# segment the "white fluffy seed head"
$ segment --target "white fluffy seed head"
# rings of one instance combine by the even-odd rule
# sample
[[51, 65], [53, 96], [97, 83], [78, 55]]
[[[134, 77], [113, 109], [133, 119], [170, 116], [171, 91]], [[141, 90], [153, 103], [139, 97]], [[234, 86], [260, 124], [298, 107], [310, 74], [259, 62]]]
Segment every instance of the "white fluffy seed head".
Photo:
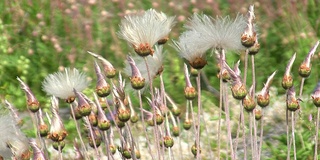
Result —
[[43, 90], [49, 95], [52, 95], [63, 99], [67, 99], [75, 96], [73, 89], [77, 90], [79, 92], [83, 90], [88, 86], [89, 82], [86, 77], [86, 75], [82, 72], [80, 72], [76, 69], [65, 68], [64, 72], [58, 72], [48, 75], [43, 82], [42, 85]]
[[163, 12], [159, 13], [152, 9], [149, 9], [142, 14], [128, 15], [124, 17], [121, 21], [120, 27], [120, 31], [118, 32], [118, 36], [123, 39], [125, 40], [132, 45], [137, 47], [141, 44], [149, 44], [151, 47], [162, 38], [167, 36], [171, 30], [171, 29], [175, 22], [174, 21], [174, 17], [167, 17]]

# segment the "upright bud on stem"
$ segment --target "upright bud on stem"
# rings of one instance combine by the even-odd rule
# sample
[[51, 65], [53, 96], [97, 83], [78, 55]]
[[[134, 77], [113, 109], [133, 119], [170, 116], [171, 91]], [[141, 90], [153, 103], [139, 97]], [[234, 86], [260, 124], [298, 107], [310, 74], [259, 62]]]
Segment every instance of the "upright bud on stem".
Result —
[[293, 78], [291, 74], [291, 70], [293, 63], [294, 62], [296, 57], [296, 52], [289, 61], [288, 65], [286, 66], [286, 70], [284, 76], [282, 80], [282, 87], [287, 90], [288, 89], [292, 87], [293, 85]]
[[56, 97], [52, 97], [51, 100], [52, 109], [51, 107], [52, 114], [51, 125], [50, 130], [48, 136], [52, 141], [59, 142], [64, 140], [67, 135], [67, 132], [60, 117], [58, 112], [59, 110], [58, 101]]
[[269, 104], [270, 100], [269, 89], [272, 81], [276, 73], [276, 71], [271, 75], [270, 75], [265, 85], [264, 86], [264, 87], [258, 95], [257, 98], [257, 102], [260, 107], [265, 107]]
[[311, 71], [311, 59], [315, 52], [319, 44], [319, 41], [317, 41], [317, 42], [310, 50], [307, 56], [301, 65], [300, 64], [299, 71], [299, 75], [302, 77], [306, 78], [310, 75]]
[[291, 87], [287, 92], [287, 100], [286, 98], [287, 109], [294, 112], [295, 111], [299, 109], [300, 108], [300, 104], [299, 104], [301, 100], [297, 98], [296, 99], [296, 95], [294, 87]]
[[101, 72], [100, 68], [96, 61], [95, 62], [95, 68], [94, 66], [97, 78], [96, 91], [96, 92], [99, 97], [105, 97], [109, 95], [110, 93], [110, 86], [106, 81], [102, 73]]
[[135, 90], [139, 90], [143, 88], [145, 84], [145, 78], [143, 78], [140, 72], [133, 59], [129, 56], [127, 56], [127, 60], [130, 65], [132, 73], [132, 74], [130, 79], [132, 88], [137, 89]]
[[251, 112], [255, 109], [256, 105], [254, 98], [253, 91], [253, 86], [256, 84], [254, 84], [250, 87], [250, 91], [249, 94], [246, 95], [246, 96], [242, 101], [244, 108], [247, 112]]
[[256, 33], [254, 29], [253, 21], [255, 18], [254, 11], [254, 7], [252, 4], [249, 8], [248, 15], [247, 27], [241, 37], [241, 41], [242, 45], [246, 47], [250, 47], [254, 45], [256, 41]]
[[103, 67], [107, 77], [110, 78], [111, 78], [115, 77], [116, 71], [116, 70], [110, 62], [101, 56], [94, 53], [88, 51], [88, 53], [92, 55], [94, 57], [100, 60], [102, 65], [103, 65]]
[[232, 86], [231, 88], [232, 94], [235, 99], [242, 100], [247, 94], [246, 86], [245, 85], [242, 81], [240, 75], [239, 69], [233, 70], [229, 67], [227, 63], [224, 60], [224, 66], [229, 73], [231, 77], [232, 81]]
[[76, 92], [78, 91], [74, 90], [76, 97], [77, 95], [78, 101], [78, 105], [80, 112], [81, 115], [83, 116], [87, 116], [91, 113], [92, 109], [91, 106], [84, 97], [81, 92]]
[[20, 82], [22, 90], [25, 92], [27, 99], [27, 105], [28, 109], [32, 112], [36, 112], [38, 111], [40, 107], [40, 103], [39, 102], [34, 95], [29, 87], [18, 77], [17, 76], [17, 80]]
[[184, 91], [186, 99], [191, 100], [192, 100], [197, 96], [197, 92], [195, 88], [192, 86], [189, 75], [187, 66], [188, 65], [184, 64], [184, 70], [185, 78], [186, 86]]
[[316, 107], [320, 107], [320, 83], [319, 81], [315, 89], [314, 90], [313, 94], [311, 96], [312, 99], [314, 104]]

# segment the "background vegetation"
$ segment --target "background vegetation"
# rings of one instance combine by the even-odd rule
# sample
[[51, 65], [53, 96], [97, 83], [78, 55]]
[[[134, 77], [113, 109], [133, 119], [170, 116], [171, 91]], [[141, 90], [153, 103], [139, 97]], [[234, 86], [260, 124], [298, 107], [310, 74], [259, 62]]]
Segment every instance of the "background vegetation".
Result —
[[[183, 30], [183, 25], [194, 12], [203, 13], [213, 16], [224, 16], [229, 15], [233, 18], [238, 12], [245, 14], [249, 5], [254, 4], [261, 48], [260, 52], [256, 56], [256, 66], [258, 86], [258, 90], [262, 88], [262, 84], [273, 71], [279, 70], [272, 85], [278, 88], [279, 95], [285, 94], [281, 86], [281, 81], [287, 62], [296, 51], [297, 57], [293, 67], [293, 72], [295, 79], [295, 86], [299, 85], [298, 67], [316, 41], [320, 39], [320, 16], [319, 1], [315, 0], [295, 1], [279, 1], [261, 0], [253, 1], [237, 0], [219, 1], [207, 0], [156, 0], [152, 1], [146, 0], [137, 1], [131, 0], [56, 0], [48, 1], [34, 0], [1, 0], [0, 5], [0, 100], [6, 99], [13, 103], [20, 111], [26, 110], [24, 94], [16, 78], [18, 76], [28, 84], [44, 108], [49, 107], [48, 99], [40, 86], [45, 76], [64, 67], [74, 67], [86, 71], [89, 76], [94, 78], [92, 58], [85, 52], [90, 51], [100, 54], [111, 62], [120, 72], [124, 65], [124, 61], [128, 52], [132, 52], [126, 43], [118, 38], [116, 34], [121, 18], [127, 13], [154, 8], [165, 13], [170, 16], [175, 15], [178, 22], [171, 33], [170, 38], [175, 40]], [[184, 84], [183, 69], [183, 62], [176, 51], [166, 43], [165, 49], [167, 53], [164, 76], [167, 91], [179, 105], [184, 106], [183, 90]], [[313, 58], [312, 75], [306, 80], [304, 93], [310, 95], [319, 79], [320, 65], [320, 54], [318, 49]], [[204, 69], [208, 79], [209, 85], [215, 88], [219, 88], [219, 81], [216, 76], [217, 72], [215, 58], [211, 56], [212, 60], [208, 60], [208, 65]], [[239, 59], [244, 59], [244, 53], [227, 53], [227, 60], [232, 64]], [[207, 91], [205, 99], [217, 103], [217, 99]], [[286, 145], [285, 137], [278, 137], [279, 141]], [[315, 108], [311, 105], [302, 105], [310, 110]], [[303, 132], [303, 137], [310, 137], [307, 132]], [[304, 129], [308, 129], [308, 124], [304, 123]], [[272, 144], [268, 147], [272, 149]], [[277, 149], [271, 151], [277, 152]]]

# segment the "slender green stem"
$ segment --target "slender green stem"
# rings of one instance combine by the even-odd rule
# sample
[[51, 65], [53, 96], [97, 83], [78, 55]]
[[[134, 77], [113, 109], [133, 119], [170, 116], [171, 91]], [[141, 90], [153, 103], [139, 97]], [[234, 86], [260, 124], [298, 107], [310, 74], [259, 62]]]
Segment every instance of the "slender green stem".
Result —
[[[264, 123], [263, 117], [265, 116], [262, 116], [260, 120], [260, 139], [259, 148], [258, 159], [260, 160], [261, 158], [262, 149], [263, 139], [263, 121]], [[263, 109], [261, 109], [261, 115], [263, 115]]]
[[287, 112], [289, 112], [287, 108], [286, 110], [286, 124], [287, 128], [286, 126], [287, 138], [287, 160], [290, 160], [290, 155], [291, 145], [290, 140], [291, 142], [289, 131], [289, 113]]
[[197, 81], [197, 85], [198, 99], [198, 103], [197, 120], [197, 138], [196, 136], [197, 140], [196, 139], [197, 143], [197, 159], [201, 157], [200, 154], [200, 135], [201, 135], [200, 131], [201, 125], [200, 127], [201, 121], [200, 123], [201, 119], [201, 113], [202, 109], [201, 106], [202, 108], [201, 99], [201, 83], [200, 79], [201, 75], [200, 76], [201, 70], [198, 70]]
[[250, 112], [250, 117], [249, 118], [250, 120], [249, 125], [250, 135], [251, 147], [252, 159], [253, 159], [257, 158], [255, 156], [254, 144], [253, 141], [254, 143], [253, 138], [253, 119], [254, 117], [253, 112]]
[[[74, 109], [72, 104], [70, 104], [70, 106], [71, 114], [76, 126], [77, 133], [79, 137], [81, 145], [84, 151], [84, 156], [87, 158], [89, 158], [87, 153], [88, 153], [87, 149], [84, 143], [81, 133], [79, 125], [75, 117]], [[73, 103], [77, 103], [75, 102], [77, 101], [73, 102]]]
[[318, 137], [319, 123], [320, 107], [317, 107], [317, 113], [316, 128], [315, 143], [314, 159], [315, 160], [317, 160], [317, 156], [318, 156], [317, 152], [318, 144]]
[[149, 83], [151, 98], [151, 104], [153, 111], [153, 120], [155, 125], [154, 126], [154, 132], [155, 142], [156, 146], [155, 144], [157, 151], [158, 159], [161, 159], [161, 154], [160, 149], [158, 143], [159, 145], [159, 140], [160, 140], [159, 136], [158, 125], [156, 125], [156, 112], [157, 114], [156, 109], [154, 103], [154, 97], [153, 84], [153, 80], [150, 73], [150, 70], [146, 57], [144, 59], [148, 75]]
[[295, 112], [292, 112], [292, 117], [291, 115], [292, 119], [291, 117], [292, 127], [292, 136], [293, 144], [294, 156], [294, 160], [295, 160], [297, 159], [296, 155], [296, 151], [295, 138]]
[[142, 125], [145, 136], [148, 146], [149, 153], [152, 159], [153, 160], [155, 159], [153, 154], [152, 153], [150, 140], [148, 134], [146, 130], [146, 125], [143, 112], [143, 108], [142, 105], [143, 107], [142, 101], [141, 92], [142, 91], [138, 90], [139, 104], [140, 108], [140, 112], [142, 121]]

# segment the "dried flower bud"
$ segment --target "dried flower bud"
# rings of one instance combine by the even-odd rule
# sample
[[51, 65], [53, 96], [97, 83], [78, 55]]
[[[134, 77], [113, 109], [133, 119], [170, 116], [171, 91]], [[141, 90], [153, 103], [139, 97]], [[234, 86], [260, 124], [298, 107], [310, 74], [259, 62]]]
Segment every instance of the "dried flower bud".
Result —
[[116, 123], [116, 124], [119, 128], [123, 128], [125, 126], [125, 122], [124, 122], [120, 120], [119, 120], [118, 116], [115, 117]]
[[53, 144], [52, 145], [55, 150], [59, 151], [59, 149], [62, 153], [62, 150], [65, 146], [65, 142], [63, 141], [59, 141], [61, 142], [53, 142]]
[[136, 114], [132, 114], [130, 118], [131, 123], [137, 123], [139, 119], [139, 116]]
[[273, 72], [273, 74], [269, 76], [267, 81], [265, 85], [264, 86], [264, 87], [258, 95], [257, 98], [257, 102], [260, 107], [267, 107], [265, 106], [269, 105], [270, 100], [269, 89], [271, 85], [271, 83], [276, 73], [276, 72], [277, 71]]
[[136, 89], [137, 90], [142, 89], [144, 87], [145, 83], [145, 78], [143, 78], [138, 67], [136, 65], [134, 60], [129, 56], [127, 56], [127, 60], [130, 65], [132, 74], [131, 73], [131, 77], [130, 79], [132, 88]]
[[256, 31], [255, 33], [254, 28], [253, 21], [255, 17], [254, 12], [254, 7], [252, 4], [249, 8], [248, 15], [247, 27], [241, 37], [241, 41], [242, 45], [249, 48], [250, 47], [254, 45], [256, 41]]
[[300, 107], [300, 103], [299, 105], [300, 99], [297, 99], [295, 93], [296, 95], [294, 87], [291, 87], [287, 92], [287, 97], [286, 101], [287, 109], [294, 112], [295, 111], [299, 109]]
[[251, 55], [255, 55], [259, 52], [260, 48], [260, 44], [258, 43], [258, 39], [256, 34], [256, 41], [253, 46], [252, 46], [247, 50], [249, 51], [248, 54]]
[[245, 86], [242, 82], [241, 84], [237, 84], [233, 85], [231, 89], [233, 97], [236, 99], [241, 100], [247, 95], [247, 91]]
[[67, 135], [67, 132], [59, 115], [58, 111], [59, 109], [58, 102], [57, 98], [53, 97], [51, 99], [52, 110], [51, 108], [52, 114], [51, 125], [50, 130], [48, 135], [48, 139], [49, 138], [53, 141], [59, 142], [64, 140]]
[[114, 145], [109, 145], [109, 149], [112, 155], [114, 155], [116, 153], [117, 147]]
[[186, 86], [184, 91], [186, 99], [191, 100], [192, 100], [197, 96], [197, 92], [195, 88], [192, 86], [189, 75], [187, 66], [188, 65], [184, 64], [184, 70], [185, 80]]
[[36, 160], [46, 160], [46, 158], [44, 154], [41, 149], [37, 146], [36, 141], [33, 139], [31, 139], [30, 142], [30, 146], [32, 147], [33, 153], [33, 159]]
[[[191, 146], [191, 151], [194, 156], [197, 156], [197, 150], [198, 152], [197, 144], [196, 143]], [[201, 147], [199, 152], [200, 154], [201, 152]]]
[[98, 122], [96, 114], [92, 111], [89, 115], [88, 118], [91, 125], [95, 127], [98, 125]]
[[[70, 109], [73, 109], [75, 115], [74, 115], [76, 120], [78, 120], [82, 118], [82, 116], [80, 112], [80, 109], [76, 106], [74, 106]], [[70, 113], [72, 114], [72, 112]], [[71, 116], [72, 116], [73, 115], [71, 115]]]
[[178, 126], [174, 126], [172, 129], [173, 136], [178, 137], [180, 134], [180, 128]]
[[293, 86], [293, 77], [290, 75], [285, 75], [282, 80], [282, 86], [284, 89], [288, 89]]
[[135, 150], [135, 155], [137, 159], [140, 159], [141, 158], [141, 154], [139, 150]]
[[38, 129], [41, 137], [44, 137], [48, 135], [49, 130], [48, 125], [44, 122], [42, 114], [42, 110], [40, 109], [39, 108], [38, 117]]
[[103, 66], [104, 70], [106, 74], [106, 77], [110, 78], [114, 78], [116, 73], [116, 70], [111, 63], [100, 55], [98, 55], [94, 53], [88, 51], [88, 53], [92, 55], [94, 57], [100, 60], [100, 61]]
[[315, 89], [314, 90], [312, 95], [311, 96], [312, 99], [314, 104], [316, 107], [320, 107], [320, 83], [319, 81]]
[[293, 85], [293, 80], [292, 76], [290, 72], [291, 72], [291, 70], [293, 63], [294, 62], [296, 57], [296, 52], [289, 61], [289, 62], [286, 67], [286, 70], [284, 76], [282, 80], [282, 87], [287, 90], [288, 89], [292, 87]]
[[102, 139], [100, 132], [98, 132], [98, 130], [92, 128], [92, 130], [93, 138], [89, 132], [88, 135], [89, 145], [93, 148], [95, 148], [95, 144], [97, 148], [98, 147], [101, 145]]
[[315, 52], [319, 44], [319, 41], [317, 41], [317, 42], [310, 50], [308, 54], [302, 64], [300, 65], [299, 70], [299, 75], [302, 77], [306, 78], [310, 75], [311, 71], [311, 59]]
[[131, 115], [131, 113], [130, 108], [125, 107], [123, 103], [120, 101], [120, 106], [117, 110], [118, 117], [120, 121], [125, 122], [126, 122], [130, 119]]
[[253, 90], [254, 84], [253, 84], [250, 89], [249, 95], [248, 93], [246, 96], [242, 101], [244, 108], [247, 112], [251, 112], [255, 109], [256, 105], [256, 104], [253, 97]]
[[78, 101], [78, 106], [80, 113], [82, 116], [86, 116], [90, 115], [90, 114], [92, 110], [91, 106], [84, 97], [84, 95], [82, 93], [78, 92], [75, 90], [74, 90], [76, 97], [77, 95]]
[[27, 99], [27, 105], [28, 109], [32, 112], [36, 112], [38, 111], [40, 107], [40, 103], [39, 102], [34, 95], [29, 87], [18, 77], [17, 76], [17, 80], [20, 82], [22, 90], [25, 92]]
[[111, 91], [110, 90], [110, 86], [106, 81], [104, 77], [101, 72], [99, 65], [98, 65], [96, 61], [95, 64], [95, 68], [94, 66], [97, 78], [96, 90], [95, 90], [98, 96], [101, 97], [105, 97], [109, 95]]
[[169, 136], [165, 136], [163, 139], [164, 143], [163, 141], [165, 147], [167, 148], [171, 148], [174, 144], [174, 142], [173, 138]]
[[257, 121], [261, 119], [262, 118], [262, 114], [260, 109], [256, 109], [254, 110], [255, 114], [255, 118]]
[[192, 122], [188, 119], [186, 119], [183, 124], [183, 128], [186, 130], [189, 130], [191, 128], [192, 124]]

